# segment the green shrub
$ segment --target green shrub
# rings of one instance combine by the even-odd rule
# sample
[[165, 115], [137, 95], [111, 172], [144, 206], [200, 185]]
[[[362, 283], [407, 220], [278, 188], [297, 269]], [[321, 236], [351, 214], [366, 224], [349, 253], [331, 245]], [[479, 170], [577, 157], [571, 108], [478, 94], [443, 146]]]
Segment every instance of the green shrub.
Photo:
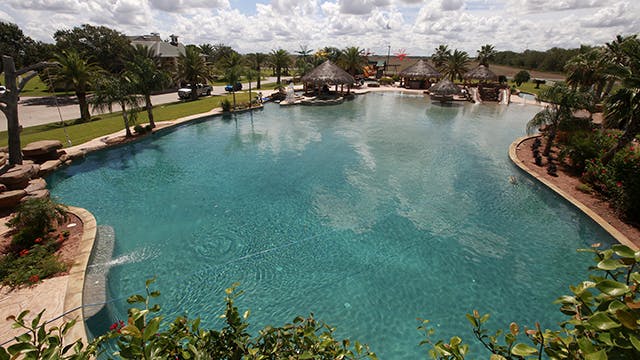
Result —
[[67, 269], [67, 265], [61, 262], [53, 253], [60, 247], [55, 241], [47, 241], [43, 244], [37, 244], [29, 249], [23, 249], [19, 254], [10, 253], [0, 258], [0, 283], [5, 286], [16, 287], [25, 284], [35, 284], [46, 278], [64, 271]]
[[225, 99], [220, 102], [220, 106], [221, 106], [223, 111], [225, 112], [229, 112], [231, 110], [232, 104], [230, 100], [226, 99]]
[[391, 85], [394, 83], [394, 79], [390, 77], [386, 76], [385, 77], [381, 77], [379, 80], [379, 83], [382, 85]]
[[515, 82], [517, 86], [519, 86], [523, 83], [528, 82], [531, 78], [530, 73], [524, 70], [522, 70], [514, 75], [514, 82]]
[[587, 160], [599, 157], [606, 146], [601, 138], [600, 132], [592, 132], [580, 131], [569, 135], [560, 153], [560, 158], [568, 157], [571, 161], [571, 166], [574, 171], [579, 174], [583, 172], [585, 168]]
[[41, 199], [30, 199], [22, 203], [17, 209], [14, 217], [6, 223], [14, 232], [12, 243], [15, 252], [23, 249], [27, 249], [34, 245], [37, 238], [44, 238], [46, 234], [55, 222], [65, 220], [66, 216], [65, 207], [49, 198]]
[[147, 132], [146, 128], [140, 125], [135, 125], [134, 128], [134, 132], [137, 134], [142, 135], [146, 133]]

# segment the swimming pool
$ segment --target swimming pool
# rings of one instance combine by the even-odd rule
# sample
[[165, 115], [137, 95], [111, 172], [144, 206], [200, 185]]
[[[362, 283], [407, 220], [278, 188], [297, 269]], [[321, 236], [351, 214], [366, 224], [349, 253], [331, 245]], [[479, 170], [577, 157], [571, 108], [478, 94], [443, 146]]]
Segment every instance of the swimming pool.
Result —
[[[54, 174], [48, 180], [53, 194], [65, 203], [89, 209], [100, 223], [116, 228], [115, 260], [109, 274], [110, 299], [120, 299], [142, 290], [146, 279], [156, 275], [164, 312], [170, 318], [179, 314], [202, 317], [206, 325], [215, 325], [222, 310], [223, 290], [238, 280], [245, 293], [237, 303], [241, 309], [251, 308], [252, 331], [267, 324], [281, 325], [309, 312], [337, 328], [337, 334], [369, 343], [382, 360], [423, 356], [416, 317], [431, 319], [442, 339], [457, 333], [471, 342], [472, 335], [464, 314], [476, 309], [492, 313], [492, 325], [506, 328], [511, 320], [528, 325], [539, 319], [544, 327], [563, 319], [552, 301], [585, 275], [590, 256], [574, 251], [595, 242], [611, 242], [610, 237], [593, 222], [515, 168], [506, 155], [509, 143], [524, 133], [525, 125], [539, 107], [459, 104], [448, 106], [432, 105], [424, 97], [389, 93], [373, 93], [333, 107], [280, 107], [270, 103], [262, 111], [225, 118], [218, 117], [159, 134], [139, 142], [89, 155], [86, 160]], [[126, 318], [127, 303], [117, 300], [111, 306], [112, 318]], [[511, 174], [518, 179], [517, 185], [507, 181]]]

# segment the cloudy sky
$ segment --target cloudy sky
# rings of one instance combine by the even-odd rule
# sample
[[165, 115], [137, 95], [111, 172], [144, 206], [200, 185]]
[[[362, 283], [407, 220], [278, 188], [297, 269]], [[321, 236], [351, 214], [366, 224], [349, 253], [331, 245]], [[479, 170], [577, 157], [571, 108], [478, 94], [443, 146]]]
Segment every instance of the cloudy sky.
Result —
[[179, 35], [180, 41], [187, 44], [224, 43], [243, 53], [283, 48], [293, 52], [305, 45], [309, 48], [359, 46], [377, 54], [386, 54], [389, 47], [394, 54], [404, 49], [410, 55], [431, 55], [435, 47], [440, 44], [468, 51], [473, 56], [482, 44], [493, 44], [497, 50], [521, 51], [525, 49], [545, 50], [552, 47], [577, 47], [581, 44], [602, 44], [611, 40], [618, 34], [640, 33], [640, 1], [636, 0], [348, 0], [46, 0], [3, 0], [0, 9], [0, 20], [17, 23], [26, 34], [37, 40], [53, 42], [52, 35], [56, 29], [67, 29], [85, 23], [108, 26], [131, 36], [159, 32], [164, 39], [173, 34]]

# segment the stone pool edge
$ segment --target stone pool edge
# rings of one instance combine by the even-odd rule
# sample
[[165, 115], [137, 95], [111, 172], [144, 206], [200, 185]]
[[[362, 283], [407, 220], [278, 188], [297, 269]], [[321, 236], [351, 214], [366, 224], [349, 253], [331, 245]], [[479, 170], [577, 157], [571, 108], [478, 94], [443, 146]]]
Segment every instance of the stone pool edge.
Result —
[[512, 162], [525, 172], [552, 190], [574, 206], [580, 210], [594, 221], [621, 244], [625, 245], [635, 250], [640, 250], [640, 248], [635, 244], [626, 236], [590, 208], [578, 200], [532, 170], [526, 165], [524, 161], [518, 158], [516, 151], [523, 142], [529, 139], [541, 136], [542, 135], [537, 135], [521, 137], [513, 141], [509, 147], [509, 156]]
[[95, 217], [88, 210], [78, 207], [68, 206], [68, 211], [79, 217], [83, 224], [83, 232], [78, 251], [69, 273], [67, 287], [65, 291], [63, 310], [63, 320], [68, 322], [76, 319], [76, 325], [72, 327], [65, 337], [65, 343], [69, 344], [79, 339], [86, 345], [88, 344], [88, 339], [84, 321], [83, 308], [83, 291], [86, 273], [90, 256], [95, 240], [97, 232], [97, 223]]

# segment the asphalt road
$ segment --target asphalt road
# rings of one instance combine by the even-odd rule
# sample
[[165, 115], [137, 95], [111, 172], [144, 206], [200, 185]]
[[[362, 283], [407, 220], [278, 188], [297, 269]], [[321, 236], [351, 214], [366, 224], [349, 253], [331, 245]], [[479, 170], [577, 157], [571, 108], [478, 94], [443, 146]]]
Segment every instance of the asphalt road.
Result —
[[[56, 122], [60, 122], [60, 116], [63, 120], [76, 119], [80, 117], [80, 111], [75, 96], [70, 97], [58, 97], [57, 99], [53, 97], [22, 97], [18, 105], [19, 122], [23, 127], [27, 127]], [[153, 105], [159, 105], [178, 101], [177, 91], [165, 94], [153, 95], [152, 100]], [[0, 131], [7, 131], [7, 122], [4, 114], [0, 113]], [[213, 96], [226, 94], [223, 86], [213, 86]], [[262, 81], [262, 83], [272, 83], [276, 81], [276, 77], [270, 77]], [[114, 103], [113, 108], [114, 112], [119, 111], [120, 107]], [[92, 115], [100, 114], [101, 112], [90, 110]], [[243, 83], [243, 90], [248, 89], [248, 83]], [[252, 87], [255, 88], [255, 83], [252, 83]]]

